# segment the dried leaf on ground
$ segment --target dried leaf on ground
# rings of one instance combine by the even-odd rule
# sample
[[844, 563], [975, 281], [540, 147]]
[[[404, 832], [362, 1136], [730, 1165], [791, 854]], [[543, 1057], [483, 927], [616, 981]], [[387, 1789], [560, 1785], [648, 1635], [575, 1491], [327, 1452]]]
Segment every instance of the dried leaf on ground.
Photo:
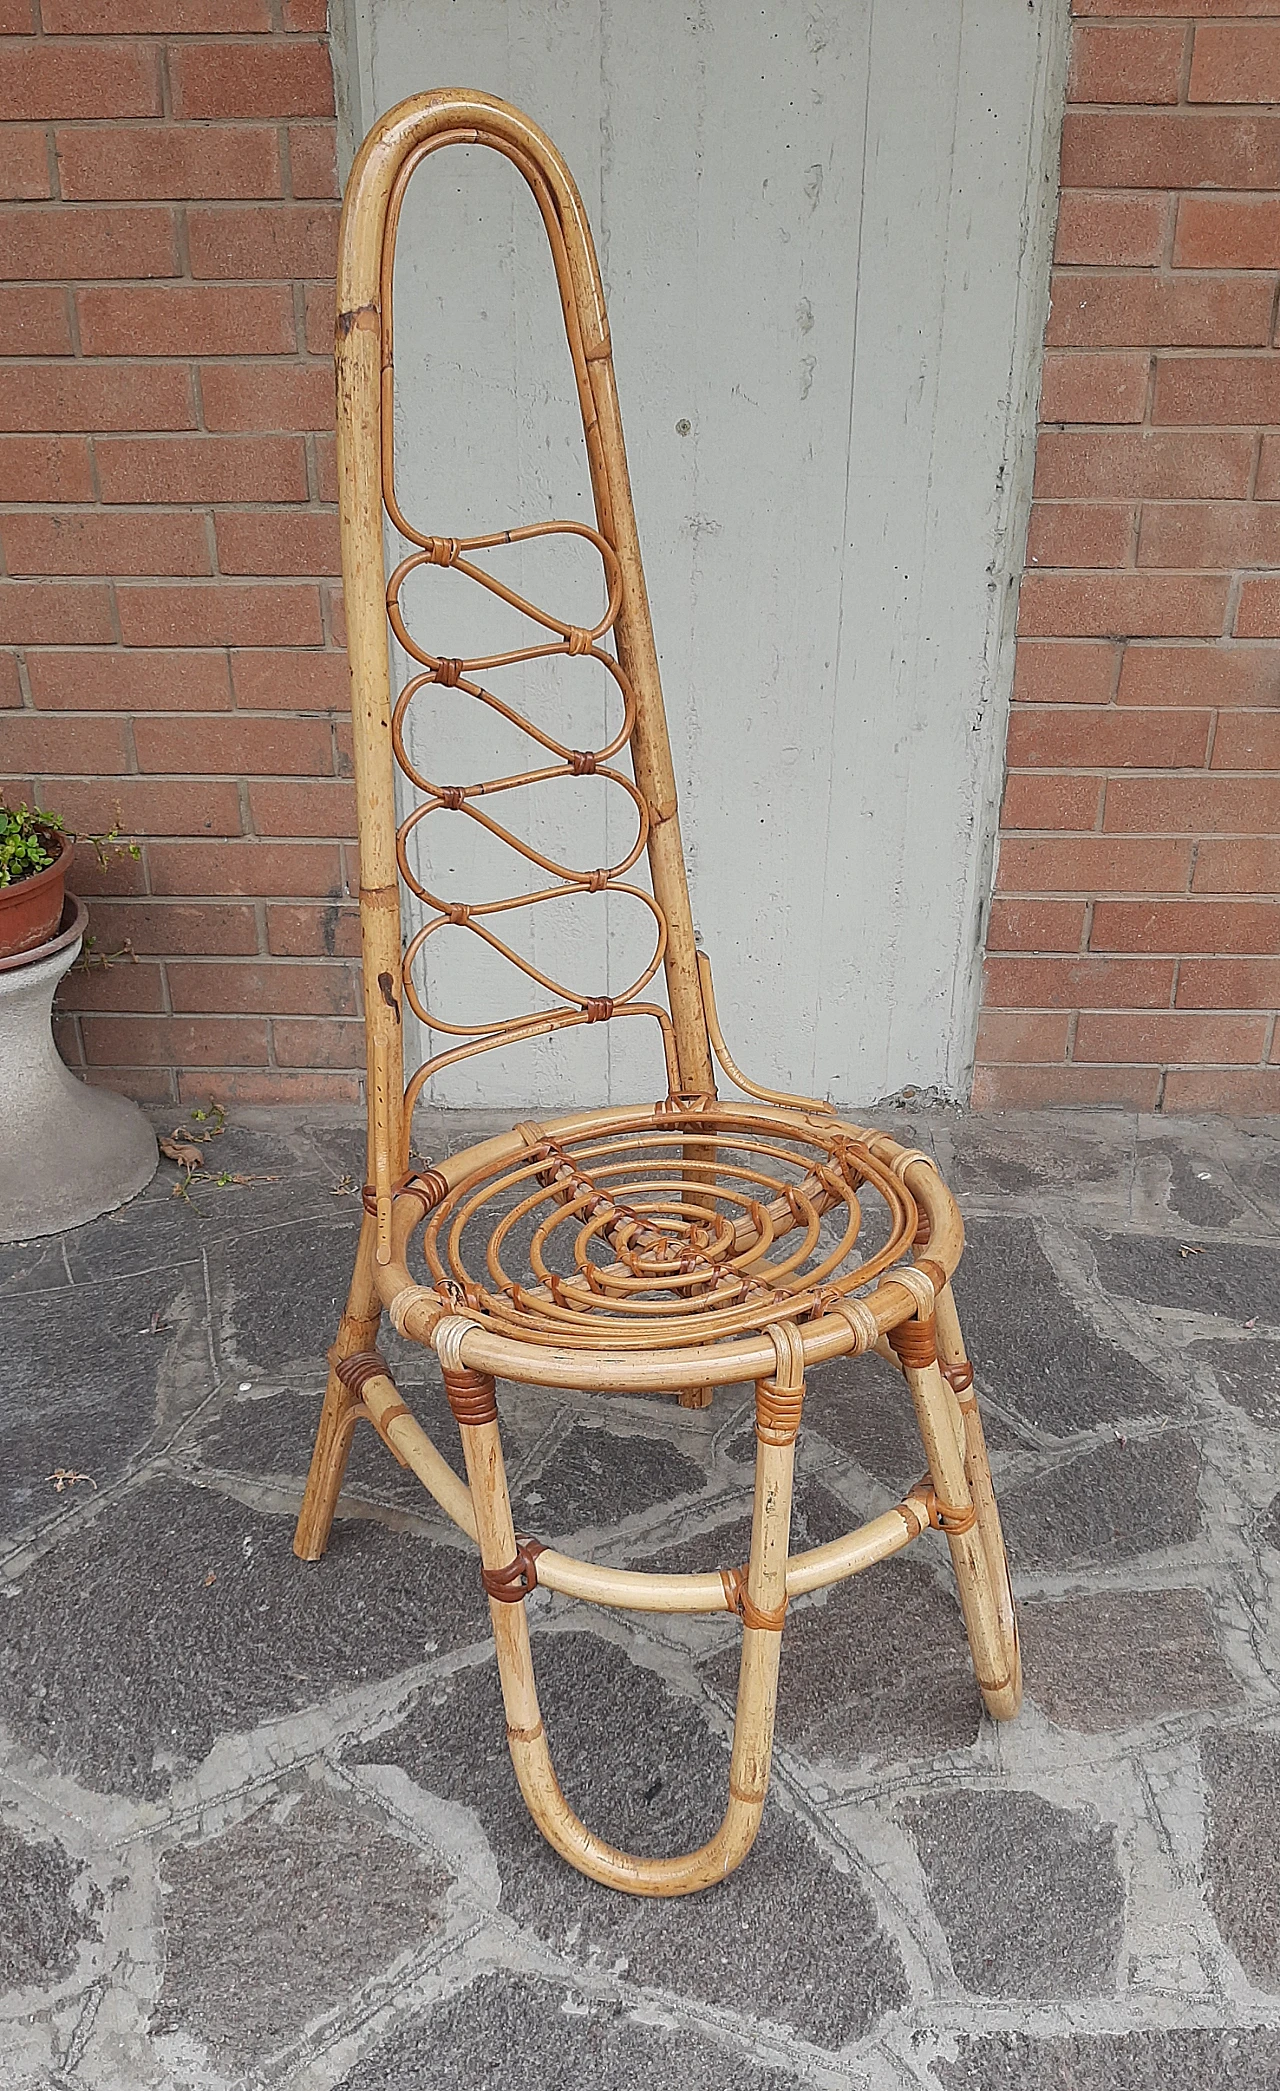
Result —
[[204, 1167], [204, 1158], [200, 1147], [184, 1137], [181, 1128], [175, 1128], [172, 1135], [160, 1137], [158, 1144], [162, 1155], [189, 1171]]
[[45, 1478], [54, 1483], [56, 1492], [61, 1493], [68, 1488], [73, 1488], [78, 1482], [87, 1481], [96, 1491], [96, 1482], [91, 1475], [76, 1470], [58, 1467]]

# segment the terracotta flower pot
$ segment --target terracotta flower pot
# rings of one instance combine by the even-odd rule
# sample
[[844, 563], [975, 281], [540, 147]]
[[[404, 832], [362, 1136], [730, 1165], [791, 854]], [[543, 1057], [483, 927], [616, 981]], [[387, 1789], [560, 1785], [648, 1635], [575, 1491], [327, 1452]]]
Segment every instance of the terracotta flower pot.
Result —
[[0, 888], [0, 959], [37, 948], [56, 934], [63, 912], [65, 876], [72, 849], [71, 838], [57, 837], [61, 845], [53, 863], [41, 871]]

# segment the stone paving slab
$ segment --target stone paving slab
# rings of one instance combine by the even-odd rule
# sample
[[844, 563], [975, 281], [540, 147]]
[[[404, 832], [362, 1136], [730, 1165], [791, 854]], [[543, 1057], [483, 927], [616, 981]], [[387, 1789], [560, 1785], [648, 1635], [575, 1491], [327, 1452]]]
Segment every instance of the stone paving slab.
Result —
[[[970, 1235], [958, 1285], [1022, 1607], [1028, 1702], [1019, 1722], [998, 1729], [981, 1714], [941, 1539], [793, 1608], [784, 1642], [775, 1778], [756, 1851], [722, 1887], [673, 1904], [617, 1898], [560, 1864], [532, 1829], [510, 1774], [485, 1610], [470, 1550], [368, 1431], [358, 1434], [335, 1536], [323, 1564], [298, 1564], [289, 1543], [359, 1217], [361, 1130], [340, 1113], [244, 1110], [208, 1145], [209, 1169], [176, 1198], [171, 1167], [122, 1212], [59, 1239], [0, 1251], [10, 1357], [0, 1420], [0, 2087], [8, 2091], [777, 2091], [786, 2085], [893, 2091], [1275, 2091], [1280, 2065], [1280, 1125], [1070, 1113], [972, 1117], [941, 1110], [881, 1114], [894, 1136], [933, 1152], [964, 1202]], [[529, 1606], [543, 1709], [564, 1788], [594, 1828], [643, 1850], [668, 1851], [707, 1835], [722, 1808], [739, 1641], [733, 1622], [604, 1615], [540, 1592]], [[753, 1446], [743, 1391], [724, 1390], [711, 1409], [503, 1389], [503, 1428], [518, 1517], [541, 1536], [618, 1563], [711, 1568], [745, 1555]], [[799, 1456], [795, 1544], [815, 1545], [890, 1504], [923, 1465], [902, 1383], [875, 1359], [814, 1375]], [[432, 1359], [384, 1337], [414, 1412], [455, 1462], [460, 1450]], [[493, 1128], [483, 1114], [436, 1115], [421, 1128], [420, 1152], [450, 1152]]]
[[640, 2021], [617, 2002], [589, 2003], [527, 1976], [481, 1975], [466, 1991], [406, 2026], [362, 2061], [346, 2080], [346, 2091], [509, 2091], [512, 2084], [527, 2083], [543, 2091], [629, 2091], [632, 2086], [680, 2085], [684, 2091], [781, 2091], [795, 2079], [756, 2065], [689, 2029]]

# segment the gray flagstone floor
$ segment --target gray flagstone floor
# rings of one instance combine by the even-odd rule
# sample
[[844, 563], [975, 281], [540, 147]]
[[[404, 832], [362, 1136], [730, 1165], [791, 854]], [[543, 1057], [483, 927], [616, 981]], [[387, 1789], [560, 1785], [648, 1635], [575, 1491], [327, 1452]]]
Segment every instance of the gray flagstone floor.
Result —
[[[566, 1869], [531, 1830], [509, 1771], [479, 1578], [464, 1544], [369, 1433], [357, 1442], [335, 1540], [319, 1566], [294, 1560], [290, 1534], [359, 1218], [360, 1131], [324, 1114], [242, 1110], [209, 1148], [209, 1170], [176, 1199], [172, 1165], [126, 1210], [58, 1239], [0, 1251], [6, 1358], [0, 1438], [0, 2079], [5, 2091], [446, 2091], [775, 2091], [794, 2085], [909, 2091], [1262, 2091], [1280, 2073], [1280, 1126], [1080, 1114], [988, 1117], [892, 1111], [878, 1122], [935, 1153], [971, 1221], [957, 1294], [975, 1362], [1022, 1609], [1028, 1705], [1010, 1727], [981, 1718], [940, 1537], [791, 1612], [784, 1647], [776, 1776], [756, 1852], [725, 1886], [676, 1904], [620, 1899]], [[673, 1850], [707, 1835], [721, 1808], [736, 1662], [734, 1623], [605, 1615], [540, 1592], [530, 1603], [544, 1709], [563, 1784], [592, 1827], [645, 1851]], [[501, 1398], [518, 1516], [541, 1536], [617, 1563], [712, 1566], [744, 1557], [752, 1446], [746, 1390], [723, 1393], [709, 1411], [508, 1389]], [[814, 1375], [802, 1433], [795, 1545], [816, 1544], [892, 1503], [922, 1465], [900, 1382], [874, 1359]], [[459, 1450], [431, 1359], [386, 1339], [408, 1399], [453, 1458]], [[436, 1152], [475, 1136], [475, 1118], [436, 1123]]]

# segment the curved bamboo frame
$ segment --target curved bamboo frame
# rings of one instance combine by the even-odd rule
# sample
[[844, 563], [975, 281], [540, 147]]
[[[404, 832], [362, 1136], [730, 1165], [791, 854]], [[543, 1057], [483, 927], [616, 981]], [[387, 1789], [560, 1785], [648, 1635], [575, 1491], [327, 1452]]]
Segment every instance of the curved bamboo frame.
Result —
[[[758, 1829], [769, 1778], [782, 1630], [788, 1599], [856, 1574], [936, 1527], [947, 1536], [979, 1687], [992, 1717], [1011, 1718], [1021, 1700], [1017, 1626], [983, 1433], [949, 1280], [964, 1246], [959, 1211], [929, 1158], [838, 1118], [829, 1103], [770, 1091], [740, 1074], [721, 1037], [708, 960], [695, 947], [667, 734], [594, 247], [575, 186], [555, 148], [525, 116], [488, 96], [451, 90], [411, 98], [376, 123], [354, 164], [342, 211], [336, 342], [339, 488], [359, 819], [371, 1178], [347, 1308], [338, 1331], [294, 1548], [306, 1560], [324, 1553], [356, 1423], [366, 1419], [477, 1549], [490, 1606], [514, 1770], [533, 1816], [553, 1846], [585, 1874], [626, 1892], [667, 1897], [711, 1885], [741, 1863]], [[407, 182], [426, 155], [451, 143], [484, 144], [508, 158], [530, 186], [548, 235], [582, 415], [597, 527], [552, 521], [459, 541], [422, 532], [405, 516], [395, 487], [392, 292], [396, 234]], [[738, 1613], [744, 1633], [726, 1808], [720, 1828], [701, 1849], [670, 1859], [637, 1858], [607, 1845], [574, 1816], [557, 1784], [538, 1705], [524, 1599], [537, 1584], [583, 1601], [661, 1613]], [[597, 1392], [662, 1393], [702, 1406], [716, 1387], [755, 1382], [757, 1457], [748, 1563], [682, 1577], [595, 1566], [514, 1533], [494, 1392], [496, 1378]], [[411, 1110], [430, 1074], [462, 1057], [569, 1027], [628, 1015], [658, 1022], [668, 1091], [653, 1107], [582, 1112], [520, 1127], [428, 1169], [408, 1166]], [[873, 1351], [901, 1370], [918, 1419], [929, 1471], [898, 1505], [843, 1538], [795, 1557], [789, 1551], [794, 1458], [808, 1367], [839, 1355]], [[491, 919], [607, 891], [631, 895], [653, 915], [656, 948], [634, 983], [614, 997], [578, 993], [519, 956]], [[586, 774], [627, 795], [636, 813], [636, 839], [614, 865], [585, 870], [538, 853], [475, 801]], [[430, 779], [408, 755], [404, 723], [415, 694], [436, 684], [493, 709], [538, 744], [538, 768], [460, 786]], [[412, 970], [428, 938], [447, 925], [478, 935], [553, 998], [551, 1007], [476, 1027], [442, 1019], [423, 999]], [[600, 750], [571, 750], [477, 680], [492, 668], [553, 655], [592, 659], [614, 682], [621, 721]], [[522, 612], [536, 631], [530, 646], [468, 662], [433, 654], [413, 633], [400, 594], [407, 575], [426, 564], [450, 568]], [[476, 906], [435, 893], [415, 865], [416, 835], [442, 810], [475, 820], [553, 881], [537, 892]], [[569, 533], [588, 541], [600, 555], [606, 602], [596, 625], [583, 629], [528, 601], [470, 557], [533, 537]], [[465, 1483], [410, 1414], [374, 1344], [383, 1311], [401, 1334], [436, 1350], [461, 1437]], [[403, 1001], [448, 1044], [404, 1080]], [[856, 1249], [867, 1191], [885, 1208], [887, 1232], [869, 1258]], [[402, 951], [401, 881], [434, 913]], [[416, 668], [392, 701], [389, 629]], [[385, 575], [383, 514], [412, 550]], [[527, 1276], [507, 1268], [521, 1225], [533, 1228]], [[396, 765], [419, 800], [396, 825]], [[713, 1060], [749, 1101], [716, 1101]], [[662, 968], [668, 1007], [638, 999]], [[653, 891], [628, 881], [643, 855]], [[475, 1232], [484, 1240], [484, 1270], [468, 1261]], [[629, 750], [634, 783], [612, 763]], [[834, 1246], [822, 1225], [843, 1213]]]

